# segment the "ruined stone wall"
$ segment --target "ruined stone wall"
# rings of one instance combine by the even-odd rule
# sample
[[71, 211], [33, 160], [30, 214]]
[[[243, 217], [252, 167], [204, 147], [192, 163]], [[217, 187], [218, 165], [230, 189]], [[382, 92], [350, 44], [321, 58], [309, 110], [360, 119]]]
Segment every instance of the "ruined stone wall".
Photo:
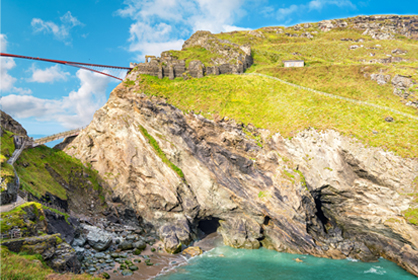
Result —
[[212, 59], [212, 66], [206, 66], [201, 61], [197, 60], [190, 61], [189, 65], [186, 69], [186, 61], [177, 59], [168, 51], [162, 52], [161, 57], [149, 56], [145, 56], [145, 62], [137, 64], [133, 63], [130, 65], [137, 68], [126, 78], [131, 79], [134, 75], [145, 74], [155, 76], [160, 78], [169, 77], [170, 80], [179, 77], [186, 78], [190, 76], [195, 78], [199, 78], [208, 75], [233, 74], [241, 74], [254, 63], [251, 54], [251, 46], [247, 44], [240, 46], [227, 40], [218, 39], [214, 35], [207, 31], [197, 31], [183, 44], [183, 49], [199, 46], [219, 55], [220, 56]]
[[252, 64], [252, 60], [251, 56], [246, 56], [235, 65], [233, 64], [225, 63], [218, 66], [210, 66], [206, 67], [201, 61], [197, 60], [191, 61], [187, 69], [184, 60], [172, 60], [168, 62], [164, 58], [160, 59], [156, 58], [148, 62], [136, 64], [131, 64], [131, 66], [136, 67], [135, 74], [145, 74], [155, 76], [161, 79], [165, 77], [172, 79], [179, 77], [185, 77], [188, 73], [191, 77], [200, 78], [207, 75], [234, 74], [241, 74]]

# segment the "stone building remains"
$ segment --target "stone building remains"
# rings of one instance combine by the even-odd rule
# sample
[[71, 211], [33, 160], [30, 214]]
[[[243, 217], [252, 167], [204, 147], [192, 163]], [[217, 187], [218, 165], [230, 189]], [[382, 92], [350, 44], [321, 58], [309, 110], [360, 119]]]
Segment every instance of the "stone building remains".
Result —
[[212, 53], [216, 54], [216, 58], [212, 59], [210, 65], [205, 65], [199, 60], [191, 60], [186, 68], [186, 60], [177, 59], [170, 51], [161, 52], [161, 57], [149, 56], [145, 56], [145, 63], [131, 63], [130, 67], [135, 69], [135, 74], [146, 74], [158, 77], [161, 79], [165, 77], [172, 79], [179, 77], [185, 78], [189, 76], [196, 78], [200, 78], [207, 75], [234, 74], [241, 74], [252, 65], [253, 61], [251, 54], [251, 49], [250, 45], [244, 45], [240, 46], [226, 40], [222, 40], [215, 37], [208, 31], [198, 31], [188, 40], [183, 44], [183, 50], [189, 48], [198, 46], [204, 48]]

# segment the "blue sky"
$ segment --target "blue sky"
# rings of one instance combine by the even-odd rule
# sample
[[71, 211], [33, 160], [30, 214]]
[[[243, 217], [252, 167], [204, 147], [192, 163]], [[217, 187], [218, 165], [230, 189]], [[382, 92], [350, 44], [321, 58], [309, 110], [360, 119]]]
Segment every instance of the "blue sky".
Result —
[[[109, 0], [44, 0], [40, 1], [26, 0], [2, 0], [1, 5], [1, 23], [0, 34], [1, 52], [44, 58], [120, 66], [129, 66], [129, 62], [143, 62], [145, 54], [158, 55], [164, 50], [180, 49], [184, 41], [196, 30], [208, 30], [215, 33], [225, 31], [248, 29], [254, 29], [265, 26], [288, 26], [303, 22], [316, 22], [322, 20], [349, 17], [359, 15], [386, 14], [418, 14], [418, 0], [403, 1], [375, 0], [294, 0], [290, 1], [246, 0], [127, 0], [123, 1]], [[62, 65], [2, 57], [0, 61], [1, 65], [1, 108], [22, 123], [30, 134], [50, 134], [87, 125], [92, 119], [94, 112], [105, 104], [111, 90], [117, 85], [118, 81], [98, 74]]]

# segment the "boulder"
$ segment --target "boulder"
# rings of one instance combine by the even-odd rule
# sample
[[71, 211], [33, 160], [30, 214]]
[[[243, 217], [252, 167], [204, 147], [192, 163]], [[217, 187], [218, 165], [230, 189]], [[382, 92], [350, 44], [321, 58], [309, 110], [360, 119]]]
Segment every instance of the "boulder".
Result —
[[383, 85], [389, 82], [391, 78], [391, 76], [390, 75], [376, 74], [371, 74], [370, 76], [371, 80], [372, 80], [376, 81], [379, 85]]
[[133, 248], [134, 248], [133, 245], [133, 243], [129, 241], [126, 240], [124, 241], [120, 244], [118, 246], [119, 249], [124, 250], [129, 250]]
[[164, 247], [167, 252], [171, 254], [175, 254], [181, 251], [182, 244], [189, 244], [191, 240], [190, 232], [190, 228], [186, 219], [182, 221], [177, 221], [177, 224], [173, 225], [171, 224], [167, 224], [161, 227], [159, 231], [160, 237], [164, 244]]
[[137, 248], [141, 250], [144, 250], [146, 247], [147, 246], [145, 242], [141, 240], [138, 241], [133, 243], [132, 244], [134, 248]]
[[122, 276], [130, 276], [134, 273], [132, 271], [128, 269], [125, 269], [121, 272]]
[[195, 247], [189, 247], [182, 251], [182, 255], [184, 255], [188, 257], [194, 257], [202, 254], [203, 252], [201, 248], [197, 246], [193, 246]]
[[87, 229], [89, 232], [87, 236], [87, 242], [90, 246], [98, 251], [103, 251], [110, 247], [111, 244], [113, 239], [111, 234], [99, 228], [92, 226], [84, 225], [84, 229]]

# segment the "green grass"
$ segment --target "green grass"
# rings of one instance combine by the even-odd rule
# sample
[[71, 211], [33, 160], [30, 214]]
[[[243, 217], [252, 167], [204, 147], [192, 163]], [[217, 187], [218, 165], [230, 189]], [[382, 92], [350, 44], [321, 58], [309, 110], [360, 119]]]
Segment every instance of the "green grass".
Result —
[[1, 218], [0, 223], [0, 229], [2, 234], [6, 232], [15, 226], [19, 227], [21, 229], [25, 229], [31, 225], [35, 223], [31, 221], [24, 221], [23, 217], [26, 213], [23, 208], [30, 207], [31, 206], [39, 220], [43, 217], [45, 218], [42, 209], [42, 205], [38, 203], [32, 202], [28, 202], [19, 206], [8, 212], [1, 212], [0, 215]]
[[[185, 112], [193, 111], [198, 112], [210, 119], [227, 117], [247, 124], [251, 123], [257, 127], [268, 129], [273, 133], [280, 132], [283, 137], [292, 137], [300, 131], [312, 127], [318, 130], [334, 129], [345, 135], [353, 137], [370, 146], [381, 147], [404, 157], [418, 157], [418, 129], [418, 122], [390, 112], [324, 96], [304, 90], [292, 87], [264, 77], [227, 75], [212, 76], [184, 81], [180, 79], [170, 80], [143, 75], [137, 91], [165, 98], [172, 104]], [[391, 115], [395, 118], [395, 122], [390, 123], [383, 121], [387, 115]], [[395, 108], [410, 113], [409, 108], [400, 106]], [[379, 134], [373, 134], [374, 129]]]
[[413, 209], [411, 208], [407, 210], [406, 210], [403, 214], [407, 221], [410, 223], [418, 226], [418, 208]]
[[42, 280], [46, 279], [48, 275], [54, 274], [57, 278], [54, 277], [53, 279], [67, 280], [99, 280], [100, 278], [94, 278], [86, 274], [76, 275], [68, 273], [69, 274], [55, 274], [53, 270], [46, 265], [41, 255], [37, 254], [31, 255], [21, 253], [17, 254], [9, 251], [6, 246], [1, 246], [1, 280]]
[[179, 168], [170, 161], [165, 154], [161, 149], [158, 144], [158, 143], [153, 136], [149, 134], [147, 130], [142, 126], [140, 124], [139, 128], [141, 132], [148, 141], [149, 143], [153, 148], [156, 153], [161, 159], [167, 165], [176, 172], [179, 177], [184, 180], [184, 175], [181, 169]]
[[133, 81], [128, 79], [123, 82], [125, 86], [126, 87], [130, 87], [135, 85], [135, 81]]
[[12, 155], [15, 149], [14, 143], [13, 140], [13, 133], [5, 130], [3, 130], [3, 134], [1, 138], [1, 144], [0, 142], [1, 148], [1, 155], [5, 156], [8, 158]]
[[214, 64], [213, 63], [212, 59], [216, 59], [216, 58], [220, 57], [220, 55], [212, 52], [202, 47], [196, 46], [195, 47], [191, 47], [183, 50], [181, 51], [170, 51], [171, 55], [176, 58], [180, 60], [185, 60], [186, 62], [186, 67], [188, 67], [191, 60], [199, 60], [207, 66], [211, 66]]
[[64, 216], [65, 219], [68, 224], [70, 224], [68, 220], [68, 219], [70, 216], [69, 214], [65, 213], [62, 212], [53, 208], [52, 208], [42, 205], [43, 210], [44, 209], [47, 209], [60, 215]]
[[1, 185], [1, 191], [3, 191], [7, 189], [7, 184], [15, 180], [15, 176], [12, 165], [7, 164], [7, 162], [8, 158], [12, 155], [15, 149], [13, 139], [13, 133], [5, 130], [3, 130], [3, 134], [0, 141], [1, 150], [0, 157], [0, 174], [1, 178], [5, 178]]
[[[83, 165], [81, 161], [68, 155], [62, 151], [49, 148], [42, 145], [35, 148], [24, 150], [15, 165], [15, 167], [21, 181], [22, 188], [28, 191], [39, 198], [46, 194], [48, 192], [62, 199], [67, 199], [67, 196], [65, 188], [51, 176], [46, 167], [50, 167], [62, 177], [67, 184], [69, 181], [69, 177], [72, 171], [82, 171], [90, 176], [86, 179], [90, 181], [93, 189], [97, 190], [101, 190], [101, 187], [98, 182], [99, 179], [96, 171]], [[27, 163], [28, 167], [24, 167]]]

